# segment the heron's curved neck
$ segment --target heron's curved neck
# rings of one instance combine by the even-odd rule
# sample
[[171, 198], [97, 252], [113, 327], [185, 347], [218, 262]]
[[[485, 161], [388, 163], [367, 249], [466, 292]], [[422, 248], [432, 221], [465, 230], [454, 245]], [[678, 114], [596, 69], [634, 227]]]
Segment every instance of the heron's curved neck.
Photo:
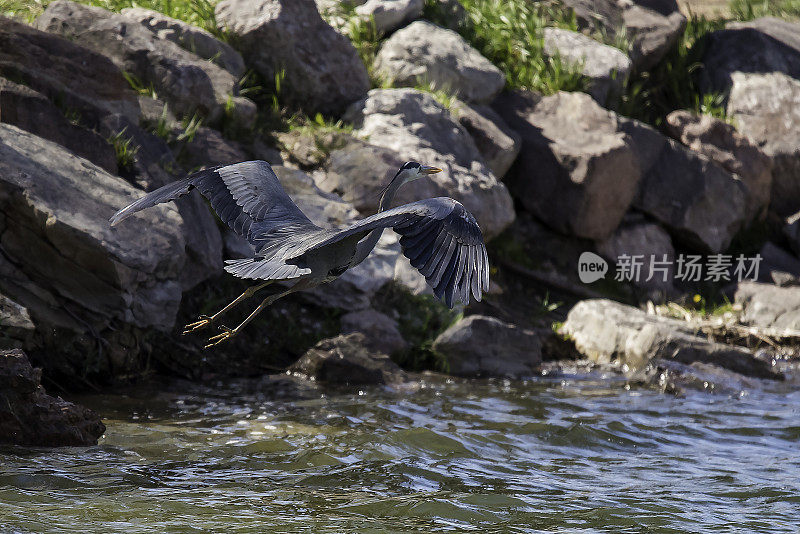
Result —
[[[369, 255], [376, 245], [382, 235], [383, 227], [372, 231], [362, 240], [358, 243], [352, 265], [354, 266], [360, 264]], [[402, 184], [402, 180], [393, 180], [388, 186], [386, 190], [381, 197], [377, 213], [382, 212], [390, 208], [392, 202], [397, 191]]]

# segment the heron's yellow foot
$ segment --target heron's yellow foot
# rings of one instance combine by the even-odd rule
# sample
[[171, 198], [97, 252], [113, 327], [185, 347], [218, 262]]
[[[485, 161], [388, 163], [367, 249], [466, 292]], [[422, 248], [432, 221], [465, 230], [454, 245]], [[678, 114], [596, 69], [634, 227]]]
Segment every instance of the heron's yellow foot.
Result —
[[210, 342], [203, 348], [207, 348], [206, 349], [219, 344], [232, 338], [238, 333], [238, 329], [231, 329], [225, 326], [220, 326], [220, 328], [223, 332], [215, 336], [212, 336], [208, 341]]
[[198, 321], [185, 325], [182, 335], [185, 335], [197, 330], [199, 330], [208, 326], [213, 323], [214, 319], [213, 317], [205, 315], [199, 315]]

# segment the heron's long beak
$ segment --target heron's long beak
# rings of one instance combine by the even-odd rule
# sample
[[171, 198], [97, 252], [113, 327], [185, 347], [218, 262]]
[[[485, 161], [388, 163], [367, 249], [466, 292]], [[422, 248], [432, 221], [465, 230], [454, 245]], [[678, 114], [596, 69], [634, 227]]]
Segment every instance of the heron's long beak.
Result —
[[442, 170], [438, 168], [430, 166], [425, 166], [424, 164], [421, 168], [421, 169], [424, 174], [435, 174], [441, 172]]

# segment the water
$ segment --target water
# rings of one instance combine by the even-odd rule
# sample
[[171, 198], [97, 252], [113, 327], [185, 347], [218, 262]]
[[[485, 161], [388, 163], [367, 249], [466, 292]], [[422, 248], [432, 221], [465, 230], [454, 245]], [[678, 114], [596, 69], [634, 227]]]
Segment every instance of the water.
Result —
[[81, 398], [100, 412], [109, 428], [98, 446], [84, 449], [1, 450], [0, 460], [0, 531], [41, 532], [462, 532], [797, 532], [800, 518], [800, 392], [769, 385], [741, 392], [709, 393], [694, 390], [681, 397], [626, 386], [625, 381], [584, 379], [544, 379], [526, 382], [424, 380], [417, 389], [391, 392], [379, 389], [322, 394], [311, 389], [302, 400], [281, 400], [267, 383], [239, 381], [207, 388], [180, 383], [158, 393], [140, 388], [129, 393]]

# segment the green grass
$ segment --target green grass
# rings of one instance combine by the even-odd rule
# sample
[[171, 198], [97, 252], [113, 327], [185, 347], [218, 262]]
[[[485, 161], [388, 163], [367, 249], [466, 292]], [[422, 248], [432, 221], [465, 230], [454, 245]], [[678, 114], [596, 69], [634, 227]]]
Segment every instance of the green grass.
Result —
[[794, 19], [800, 18], [800, 0], [732, 0], [729, 4], [729, 8], [734, 19], [743, 21], [747, 21], [766, 16], [772, 16], [781, 18]]
[[710, 20], [705, 17], [692, 15], [688, 21], [686, 29], [676, 44], [658, 64], [649, 71], [640, 73], [630, 78], [616, 108], [624, 115], [638, 119], [655, 126], [661, 126], [666, 115], [676, 109], [685, 109], [712, 115], [719, 118], [726, 119], [724, 107], [724, 95], [712, 94], [703, 94], [699, 87], [698, 77], [703, 67], [702, 60], [705, 50], [704, 36], [710, 32], [723, 28], [726, 20]]
[[114, 149], [118, 167], [122, 170], [129, 170], [134, 166], [136, 155], [139, 149], [138, 145], [133, 144], [133, 139], [125, 135], [127, 127], [123, 129], [107, 139]]
[[[117, 12], [130, 7], [140, 7], [157, 11], [175, 19], [179, 19], [206, 30], [223, 40], [229, 40], [226, 32], [218, 28], [214, 10], [217, 0], [76, 0], [80, 3], [103, 8], [110, 11]], [[53, 0], [0, 0], [0, 13], [21, 18], [30, 21], [38, 17]]]

